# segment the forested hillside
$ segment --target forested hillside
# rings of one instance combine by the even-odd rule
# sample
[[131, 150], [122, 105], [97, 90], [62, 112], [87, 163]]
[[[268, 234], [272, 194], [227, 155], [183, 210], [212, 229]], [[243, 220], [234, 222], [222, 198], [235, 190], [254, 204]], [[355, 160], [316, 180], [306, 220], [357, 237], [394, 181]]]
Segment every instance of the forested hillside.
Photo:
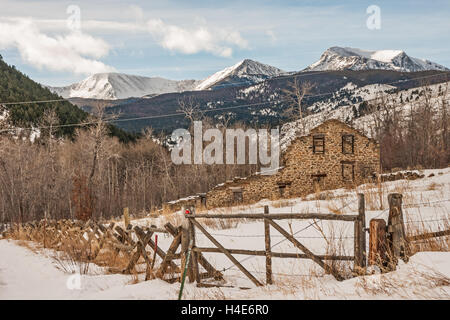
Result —
[[[62, 98], [28, 77], [13, 66], [8, 65], [0, 55], [0, 106], [2, 103], [8, 112], [10, 124], [16, 127], [23, 127], [38, 126], [45, 112], [49, 110], [54, 110], [56, 114], [59, 127], [56, 131], [56, 135], [72, 137], [77, 126], [67, 126], [67, 125], [85, 122], [88, 118], [89, 114], [67, 101], [60, 101], [41, 103], [32, 103], [10, 104], [16, 102], [42, 101], [49, 100], [60, 100]], [[110, 134], [119, 137], [120, 140], [126, 142], [134, 139], [134, 135], [129, 134], [118, 128], [111, 125], [109, 127]]]

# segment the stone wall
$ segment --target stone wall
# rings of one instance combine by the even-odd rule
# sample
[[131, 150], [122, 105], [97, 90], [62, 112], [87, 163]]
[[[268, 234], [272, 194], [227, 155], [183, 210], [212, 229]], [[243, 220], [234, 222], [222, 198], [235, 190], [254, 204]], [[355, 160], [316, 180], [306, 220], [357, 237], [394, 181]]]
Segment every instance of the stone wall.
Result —
[[[373, 140], [368, 138], [349, 126], [337, 120], [328, 120], [312, 130], [308, 135], [295, 139], [283, 154], [282, 159], [283, 168], [273, 175], [256, 175], [227, 182], [216, 187], [206, 194], [206, 208], [228, 206], [239, 203], [249, 203], [256, 202], [264, 198], [273, 199], [303, 196], [318, 191], [354, 186], [369, 181], [374, 178], [379, 171], [380, 163], [379, 145]], [[313, 152], [313, 138], [315, 137], [323, 137], [325, 150], [323, 154]], [[348, 154], [343, 154], [343, 135], [349, 135], [353, 140], [353, 148], [347, 149], [353, 151]]]

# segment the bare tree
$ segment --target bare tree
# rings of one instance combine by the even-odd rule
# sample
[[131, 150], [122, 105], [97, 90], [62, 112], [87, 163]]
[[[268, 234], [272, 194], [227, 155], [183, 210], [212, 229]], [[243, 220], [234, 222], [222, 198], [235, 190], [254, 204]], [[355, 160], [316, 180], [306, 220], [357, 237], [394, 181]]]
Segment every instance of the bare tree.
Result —
[[185, 118], [187, 118], [191, 123], [191, 124], [195, 121], [201, 120], [204, 116], [204, 112], [201, 108], [199, 103], [195, 101], [193, 97], [191, 96], [186, 96], [178, 100], [179, 108], [177, 111], [185, 114]]
[[283, 95], [289, 105], [289, 107], [286, 112], [289, 115], [291, 115], [295, 118], [299, 119], [301, 126], [301, 134], [305, 134], [306, 130], [306, 125], [304, 119], [304, 108], [303, 101], [306, 96], [311, 93], [314, 86], [311, 82], [299, 82], [298, 77], [294, 77], [294, 80], [289, 82], [287, 89], [282, 89]]

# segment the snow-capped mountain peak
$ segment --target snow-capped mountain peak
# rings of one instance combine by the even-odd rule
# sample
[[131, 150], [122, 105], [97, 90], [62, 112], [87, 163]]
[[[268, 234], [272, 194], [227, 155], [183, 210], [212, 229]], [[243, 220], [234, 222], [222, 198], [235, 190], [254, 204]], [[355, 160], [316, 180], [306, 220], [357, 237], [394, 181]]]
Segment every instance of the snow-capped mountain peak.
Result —
[[268, 78], [280, 75], [285, 73], [285, 71], [272, 66], [248, 59], [245, 59], [232, 66], [226, 68], [210, 76], [197, 85], [196, 90], [204, 90], [209, 89], [215, 86], [220, 86], [219, 82], [225, 81], [225, 86], [228, 79], [233, 82], [253, 84], [264, 80]]
[[121, 99], [132, 97], [141, 97], [145, 95], [149, 95], [183, 91], [187, 90], [191, 90], [196, 86], [198, 82], [194, 80], [184, 80], [180, 81], [170, 80], [158, 77], [147, 77], [131, 75], [120, 73], [99, 73], [90, 76], [84, 80], [65, 87], [48, 87], [54, 92], [66, 98], [78, 97], [79, 98], [102, 99], [110, 100]]
[[432, 70], [449, 70], [448, 68], [433, 62], [408, 56], [403, 50], [380, 50], [374, 51], [345, 47], [331, 47], [324, 52], [318, 61], [312, 64], [303, 71], [341, 70], [358, 70], [379, 69], [410, 72]]
[[183, 80], [179, 81], [166, 79], [158, 77], [148, 77], [131, 75], [120, 73], [100, 73], [92, 75], [81, 81], [65, 87], [48, 87], [49, 89], [65, 98], [72, 98], [101, 99], [110, 100], [123, 99], [133, 97], [151, 96], [160, 94], [196, 90], [205, 90], [215, 87], [238, 84], [254, 84], [271, 77], [281, 75], [284, 71], [272, 66], [248, 59], [245, 59], [234, 65], [220, 71], [203, 80]]

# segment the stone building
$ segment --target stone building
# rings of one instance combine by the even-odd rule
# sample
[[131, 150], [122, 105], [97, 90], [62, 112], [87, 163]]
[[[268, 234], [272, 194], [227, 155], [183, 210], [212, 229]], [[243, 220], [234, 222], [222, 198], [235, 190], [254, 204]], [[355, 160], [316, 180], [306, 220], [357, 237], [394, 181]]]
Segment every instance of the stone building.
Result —
[[355, 129], [337, 120], [329, 120], [310, 130], [309, 134], [294, 139], [282, 154], [281, 167], [274, 175], [263, 175], [257, 174], [244, 178], [237, 178], [217, 186], [205, 194], [193, 197], [188, 201], [174, 202], [177, 206], [186, 205], [202, 205], [210, 208], [257, 202], [263, 198], [272, 199], [298, 197], [320, 191], [353, 186], [373, 180], [379, 171], [380, 165], [380, 155], [379, 146], [376, 141], [365, 136]]

